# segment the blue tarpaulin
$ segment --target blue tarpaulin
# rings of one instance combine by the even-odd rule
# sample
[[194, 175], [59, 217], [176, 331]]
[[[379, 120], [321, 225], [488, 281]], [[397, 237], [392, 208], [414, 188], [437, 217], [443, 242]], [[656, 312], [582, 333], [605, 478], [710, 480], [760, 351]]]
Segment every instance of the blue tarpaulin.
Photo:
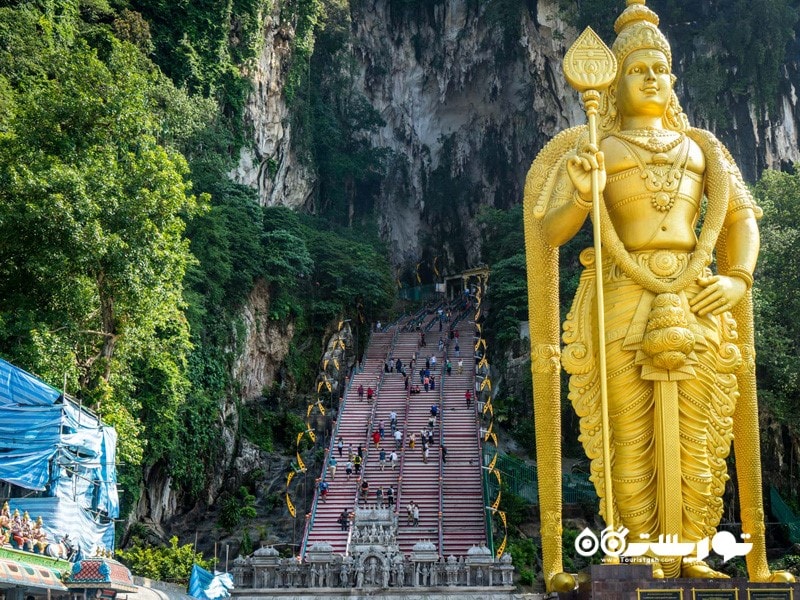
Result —
[[190, 576], [188, 591], [189, 595], [198, 600], [214, 600], [230, 596], [230, 591], [233, 587], [232, 576], [228, 573], [217, 573], [213, 574], [195, 563]]
[[9, 500], [10, 511], [19, 510], [21, 514], [27, 511], [33, 520], [41, 516], [43, 523], [42, 528], [47, 535], [48, 542], [59, 542], [65, 535], [69, 535], [70, 543], [81, 550], [78, 559], [93, 555], [96, 547], [114, 549], [114, 530], [113, 523], [106, 519], [101, 518], [97, 521], [95, 514], [73, 501], [67, 499], [51, 497], [44, 498], [13, 498]]
[[[119, 504], [116, 485], [116, 431], [103, 424], [97, 416], [79, 406], [59, 391], [26, 372], [0, 359], [0, 479], [20, 487], [41, 492], [42, 498], [12, 499], [11, 505], [19, 504], [21, 510], [28, 510], [33, 518], [41, 515], [51, 540], [59, 539], [64, 533], [79, 542], [83, 553], [92, 554], [99, 544], [113, 549], [113, 519], [119, 515]], [[36, 500], [37, 506], [23, 509], [22, 505]], [[81, 512], [73, 517], [70, 512]]]

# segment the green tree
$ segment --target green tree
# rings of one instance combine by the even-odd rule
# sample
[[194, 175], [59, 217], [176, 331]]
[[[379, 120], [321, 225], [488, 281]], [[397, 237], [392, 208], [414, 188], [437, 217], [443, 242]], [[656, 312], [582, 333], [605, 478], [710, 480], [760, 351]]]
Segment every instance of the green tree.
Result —
[[[368, 137], [386, 124], [364, 96], [356, 91], [357, 62], [353, 59], [350, 45], [350, 8], [345, 0], [327, 0], [325, 12], [315, 31], [314, 53], [310, 57], [309, 90], [298, 94], [295, 107], [297, 116], [296, 124], [304, 137], [318, 174], [319, 190], [316, 201], [319, 212], [338, 224], [351, 227], [356, 223], [370, 223], [374, 220], [373, 204], [385, 172], [386, 149], [374, 148]], [[306, 4], [313, 4], [312, 0], [306, 0]]]
[[[0, 138], [0, 290], [1, 306], [0, 346], [4, 353], [60, 387], [66, 373], [67, 387], [98, 409], [110, 424], [120, 427], [120, 455], [125, 462], [139, 463], [145, 446], [138, 438], [142, 410], [161, 413], [158, 419], [141, 423], [147, 428], [168, 423], [186, 393], [185, 358], [189, 347], [181, 283], [191, 257], [184, 231], [184, 218], [198, 211], [198, 202], [189, 192], [186, 162], [178, 153], [157, 143], [161, 125], [148, 92], [159, 83], [159, 74], [148, 66], [135, 46], [106, 36], [103, 57], [79, 37], [67, 35], [65, 22], [30, 8], [4, 8], [0, 10], [0, 39], [3, 47], [18, 39], [37, 50], [22, 67], [13, 55], [0, 55], [0, 73], [15, 73], [5, 88], [6, 111]], [[41, 43], [31, 41], [43, 36], [41, 30], [54, 32]]]
[[134, 575], [151, 579], [187, 585], [193, 565], [196, 564], [208, 570], [214, 567], [213, 561], [204, 560], [202, 553], [196, 552], [192, 544], [178, 545], [178, 536], [172, 536], [169, 546], [158, 547], [146, 545], [137, 542], [126, 550], [117, 550], [116, 554], [120, 561], [128, 567]]
[[800, 173], [796, 168], [793, 174], [766, 170], [755, 188], [756, 199], [765, 213], [760, 225], [762, 245], [758, 268], [755, 274], [754, 301], [756, 320], [756, 350], [759, 393], [762, 401], [779, 417], [796, 428], [800, 425], [798, 399], [800, 395], [800, 325], [791, 317], [800, 311], [800, 299], [797, 292], [800, 285]]

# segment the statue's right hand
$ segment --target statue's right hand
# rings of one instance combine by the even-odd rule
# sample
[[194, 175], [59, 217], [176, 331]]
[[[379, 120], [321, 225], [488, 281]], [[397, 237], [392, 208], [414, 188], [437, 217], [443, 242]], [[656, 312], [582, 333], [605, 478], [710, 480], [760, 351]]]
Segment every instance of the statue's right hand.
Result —
[[602, 193], [606, 184], [606, 172], [604, 162], [604, 155], [595, 144], [587, 144], [582, 150], [569, 158], [567, 162], [567, 173], [572, 183], [582, 200], [588, 202], [592, 202], [592, 171], [597, 171], [598, 175], [598, 193]]

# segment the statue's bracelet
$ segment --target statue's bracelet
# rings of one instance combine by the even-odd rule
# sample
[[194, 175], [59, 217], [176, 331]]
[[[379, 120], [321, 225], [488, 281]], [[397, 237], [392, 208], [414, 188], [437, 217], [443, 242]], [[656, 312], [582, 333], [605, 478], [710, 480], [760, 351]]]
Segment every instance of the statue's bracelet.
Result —
[[578, 208], [585, 211], [591, 211], [593, 204], [591, 200], [587, 201], [582, 198], [576, 189], [573, 193], [572, 203]]
[[734, 265], [727, 270], [727, 275], [739, 278], [745, 281], [748, 290], [752, 288], [754, 282], [754, 278], [747, 268], [741, 265]]

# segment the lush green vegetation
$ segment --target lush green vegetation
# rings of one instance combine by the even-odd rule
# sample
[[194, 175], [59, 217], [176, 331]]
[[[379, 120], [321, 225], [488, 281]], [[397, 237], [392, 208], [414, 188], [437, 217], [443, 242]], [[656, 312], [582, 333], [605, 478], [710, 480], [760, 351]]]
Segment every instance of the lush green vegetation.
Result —
[[116, 21], [115, 31], [122, 37], [131, 39], [147, 54], [151, 55], [164, 73], [178, 86], [203, 97], [213, 98], [219, 102], [223, 117], [240, 142], [242, 108], [251, 85], [242, 69], [249, 66], [261, 47], [264, 17], [272, 11], [273, 0], [231, 0], [227, 2], [215, 2], [208, 0], [185, 2], [174, 2], [162, 0], [131, 0], [129, 10], [122, 10]]
[[2, 267], [0, 329], [0, 346], [9, 357], [70, 392], [80, 394], [120, 431], [120, 459], [137, 465], [145, 454], [145, 445], [137, 433], [148, 424], [142, 413], [159, 412], [158, 422], [167, 427], [174, 420], [189, 386], [185, 371], [190, 344], [184, 309], [182, 278], [193, 260], [184, 233], [186, 220], [202, 211], [206, 200], [192, 197], [185, 158], [164, 142], [161, 97], [179, 93], [131, 44], [115, 38], [109, 29], [80, 19], [73, 3], [52, 3], [45, 12], [30, 6], [0, 8], [0, 32], [4, 48], [16, 50], [0, 55], [0, 87], [3, 91], [0, 148], [0, 226]]
[[256, 517], [257, 513], [254, 505], [256, 499], [245, 486], [241, 486], [235, 494], [225, 493], [220, 503], [220, 508], [221, 512], [220, 516], [219, 523], [225, 530], [230, 531], [239, 526], [242, 521], [248, 521]]
[[539, 548], [532, 538], [519, 538], [511, 541], [508, 545], [508, 551], [512, 558], [512, 564], [515, 566], [520, 577], [520, 583], [524, 585], [533, 585], [537, 578], [537, 574], [540, 570]]
[[132, 570], [131, 571], [139, 576], [150, 578], [159, 581], [163, 581], [187, 585], [193, 565], [196, 564], [208, 570], [212, 570], [215, 566], [212, 561], [208, 561], [189, 544], [178, 546], [178, 537], [174, 536], [170, 539], [170, 546], [156, 547], [145, 544], [140, 540], [136, 540], [128, 550], [116, 550], [117, 558]]
[[756, 348], [760, 399], [781, 421], [790, 425], [794, 431], [800, 431], [800, 407], [797, 402], [800, 397], [800, 325], [793, 316], [800, 313], [800, 301], [796, 292], [800, 283], [800, 187], [800, 173], [796, 168], [794, 174], [766, 171], [754, 189], [757, 201], [765, 212], [760, 227], [762, 246], [754, 289], [756, 320]]
[[[273, 8], [269, 0], [235, 0], [229, 3], [148, 1], [114, 4], [99, 0], [44, 0], [40, 2], [8, 3], [0, 10], [0, 209], [0, 354], [95, 407], [118, 430], [125, 509], [135, 501], [143, 466], [161, 465], [191, 503], [207, 488], [207, 467], [220, 457], [220, 403], [238, 396], [229, 369], [245, 328], [237, 317], [252, 288], [261, 281], [269, 297], [269, 319], [285, 329], [291, 322], [295, 336], [277, 388], [277, 403], [242, 421], [244, 434], [266, 449], [279, 449], [301, 425], [290, 409], [302, 403], [286, 393], [311, 385], [328, 323], [344, 316], [373, 316], [391, 301], [393, 286], [384, 249], [371, 225], [371, 210], [357, 205], [366, 171], [380, 168], [380, 153], [374, 153], [349, 171], [335, 160], [348, 161], [354, 134], [365, 129], [357, 99], [336, 108], [332, 125], [314, 136], [309, 145], [319, 157], [320, 217], [302, 216], [285, 209], [258, 207], [253, 190], [231, 182], [227, 176], [243, 139], [241, 112], [250, 85], [242, 72], [260, 48], [263, 16]], [[323, 3], [300, 0], [283, 4], [281, 18], [294, 27], [297, 58], [304, 46], [310, 57]], [[338, 88], [321, 85], [323, 97], [303, 96], [314, 120]], [[343, 201], [362, 209], [358, 219], [342, 218]], [[335, 195], [352, 184], [347, 196]]]

